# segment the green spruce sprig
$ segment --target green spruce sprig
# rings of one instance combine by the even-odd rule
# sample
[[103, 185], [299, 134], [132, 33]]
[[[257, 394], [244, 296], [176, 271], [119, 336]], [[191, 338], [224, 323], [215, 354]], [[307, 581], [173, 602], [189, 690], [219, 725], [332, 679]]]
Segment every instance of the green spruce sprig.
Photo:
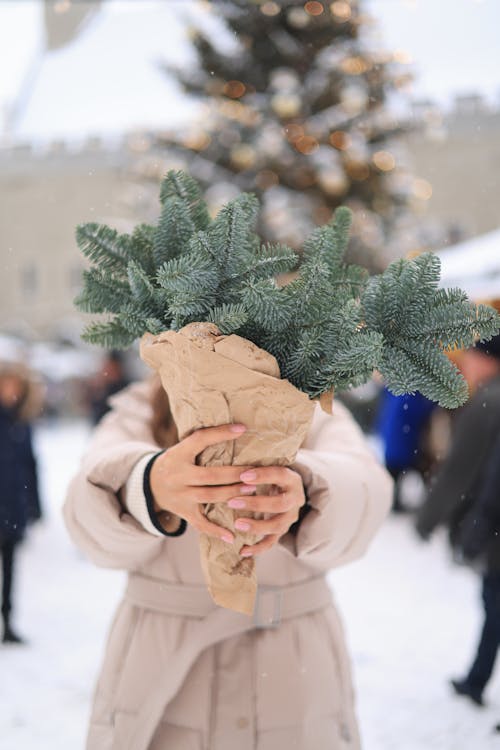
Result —
[[[168, 172], [160, 188], [161, 214], [157, 226], [140, 224], [131, 235], [120, 234], [106, 226], [85, 223], [76, 229], [78, 245], [90, 262], [76, 305], [85, 312], [110, 314], [108, 320], [91, 323], [82, 335], [86, 341], [110, 347], [126, 347], [147, 331], [155, 334], [166, 329], [178, 330], [193, 321], [213, 321], [224, 334], [237, 333], [276, 356], [282, 376], [313, 398], [332, 389], [341, 390], [366, 382], [377, 368], [394, 394], [419, 392], [451, 409], [467, 399], [467, 384], [446, 355], [447, 350], [490, 338], [500, 330], [500, 317], [492, 307], [472, 304], [461, 290], [439, 289], [440, 263], [438, 257], [427, 252], [412, 260], [396, 260], [383, 273], [369, 278], [365, 269], [344, 263], [352, 213], [345, 207], [338, 208], [332, 222], [314, 231], [305, 243], [301, 263], [295, 251], [283, 245], [262, 245], [254, 230], [259, 205], [254, 196], [244, 193], [226, 205], [212, 221], [195, 181], [182, 172]], [[278, 286], [275, 275], [296, 271], [296, 278], [286, 286]]]

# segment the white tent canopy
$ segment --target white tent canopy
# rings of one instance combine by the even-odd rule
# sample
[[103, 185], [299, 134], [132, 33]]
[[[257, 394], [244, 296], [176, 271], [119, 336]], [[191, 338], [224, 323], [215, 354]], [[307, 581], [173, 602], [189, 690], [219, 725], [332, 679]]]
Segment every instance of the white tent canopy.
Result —
[[474, 300], [491, 301], [500, 299], [500, 228], [491, 232], [475, 237], [451, 247], [438, 252], [442, 266], [442, 285], [446, 287], [461, 287]]

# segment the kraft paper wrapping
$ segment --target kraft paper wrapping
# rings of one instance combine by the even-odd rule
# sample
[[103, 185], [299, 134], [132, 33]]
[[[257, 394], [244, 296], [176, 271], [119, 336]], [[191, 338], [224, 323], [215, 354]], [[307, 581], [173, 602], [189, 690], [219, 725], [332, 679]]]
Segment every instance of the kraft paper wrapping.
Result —
[[[199, 465], [239, 465], [244, 466], [291, 465], [310, 427], [315, 403], [286, 380], [280, 379], [279, 367], [275, 358], [249, 341], [236, 335], [223, 336], [212, 323], [191, 323], [178, 332], [167, 331], [155, 336], [146, 333], [141, 340], [141, 358], [158, 373], [168, 397], [180, 440], [199, 428], [231, 423], [243, 423], [248, 430], [235, 440], [209, 447], [198, 458]], [[205, 505], [205, 514], [213, 522], [230, 530], [235, 536], [235, 545], [229, 545], [218, 539], [204, 535], [200, 536], [201, 563], [210, 594], [217, 605], [251, 615], [254, 607], [257, 584], [254, 558], [241, 558], [239, 552], [244, 545], [255, 543], [260, 540], [253, 535], [235, 530], [234, 521], [249, 512], [231, 510], [225, 503]], [[270, 490], [261, 486], [258, 490], [259, 494]]]

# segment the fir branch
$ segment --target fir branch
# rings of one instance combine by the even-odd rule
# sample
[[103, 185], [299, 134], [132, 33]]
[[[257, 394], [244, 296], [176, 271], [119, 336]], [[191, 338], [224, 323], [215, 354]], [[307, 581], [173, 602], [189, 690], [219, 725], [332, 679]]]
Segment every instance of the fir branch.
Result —
[[311, 255], [303, 261], [300, 267], [298, 277], [285, 287], [283, 293], [288, 299], [298, 319], [303, 320], [306, 324], [312, 319], [323, 316], [332, 304], [332, 289], [329, 283], [328, 267], [319, 253]]
[[392, 262], [383, 273], [369, 279], [362, 297], [366, 323], [370, 329], [381, 331], [387, 339], [391, 341], [398, 336], [406, 321], [421, 310], [436, 293], [439, 281], [440, 263], [439, 258], [429, 253], [425, 253], [412, 260], [400, 259]]
[[336, 212], [331, 222], [313, 231], [309, 238], [305, 241], [303, 253], [305, 258], [312, 256], [320, 255], [329, 270], [330, 274], [334, 275], [343, 264], [349, 238], [349, 232], [352, 221], [352, 212], [346, 207], [339, 207]]
[[401, 331], [398, 340], [416, 341], [436, 344], [445, 349], [470, 348], [478, 339], [481, 333], [487, 339], [495, 335], [497, 328], [497, 318], [493, 309], [483, 305], [476, 306], [467, 301], [461, 301], [434, 306], [424, 309], [422, 316], [408, 319]]
[[127, 235], [119, 235], [117, 231], [105, 225], [100, 225], [96, 223], [87, 223], [76, 226], [76, 238], [78, 246], [84, 256], [104, 270], [115, 273], [121, 277], [125, 277], [131, 238]]
[[160, 319], [156, 318], [147, 318], [145, 322], [145, 327], [147, 332], [157, 335], [161, 333], [161, 332], [165, 330], [165, 324]]
[[280, 289], [274, 275], [296, 268], [296, 254], [286, 246], [262, 246], [253, 229], [257, 207], [255, 197], [243, 194], [223, 208], [213, 222], [207, 222], [196, 185], [180, 173], [169, 173], [162, 189], [162, 213], [157, 226], [139, 225], [130, 237], [96, 224], [81, 225], [77, 231], [79, 245], [92, 264], [84, 274], [84, 287], [76, 302], [80, 309], [115, 314], [109, 321], [93, 323], [84, 333], [85, 340], [111, 347], [127, 346], [146, 331], [157, 333], [166, 327], [176, 330], [193, 321], [214, 321], [223, 333], [239, 333], [276, 357], [282, 376], [314, 398], [333, 387], [336, 391], [365, 382], [379, 368], [393, 393], [419, 392], [449, 408], [463, 402], [467, 395], [466, 384], [442, 351], [448, 347], [469, 346], [478, 339], [487, 340], [500, 330], [500, 316], [490, 307], [473, 305], [461, 290], [439, 290], [439, 258], [425, 253], [414, 260], [396, 260], [380, 275], [367, 280], [365, 269], [345, 263], [343, 256], [347, 243], [351, 212], [339, 210], [330, 224], [313, 232], [306, 244], [305, 254], [294, 281]]
[[173, 197], [165, 199], [159, 222], [156, 228], [153, 251], [155, 263], [157, 267], [170, 260], [182, 254], [185, 250], [196, 228], [190, 214], [189, 207], [179, 198]]
[[153, 250], [156, 228], [152, 225], [143, 223], [136, 226], [133, 231], [131, 237], [131, 244], [129, 254], [129, 259], [137, 262], [141, 267], [151, 281], [154, 277], [156, 272], [156, 268]]
[[242, 298], [243, 304], [249, 315], [250, 319], [259, 320], [259, 325], [265, 330], [283, 331], [289, 324], [294, 313], [294, 309], [290, 298], [285, 295], [272, 279], [262, 279], [257, 281], [252, 280], [242, 285]]
[[435, 347], [426, 343], [415, 343], [411, 347], [407, 345], [396, 347], [389, 345], [385, 345], [379, 369], [385, 380], [388, 388], [396, 395], [418, 391], [428, 398], [447, 408], [455, 408], [465, 402], [468, 396], [468, 390], [466, 382], [456, 367], [445, 354]]
[[115, 348], [120, 349], [129, 347], [135, 340], [137, 336], [129, 331], [116, 319], [105, 322], [95, 322], [88, 325], [84, 330], [82, 334], [82, 339], [88, 343], [102, 346], [109, 349]]
[[357, 335], [349, 337], [347, 341], [341, 343], [328, 359], [328, 365], [326, 371], [330, 370], [333, 374], [337, 369], [341, 372], [349, 372], [354, 373], [366, 370], [372, 372], [377, 366], [381, 359], [383, 349], [384, 341], [382, 334], [370, 331], [359, 331]]
[[481, 304], [476, 306], [476, 315], [472, 322], [472, 325], [474, 329], [474, 334], [476, 341], [487, 341], [491, 339], [499, 333], [500, 324], [499, 326], [500, 317], [496, 310], [492, 307], [488, 305]]
[[201, 258], [195, 253], [188, 254], [171, 260], [161, 266], [157, 273], [157, 281], [160, 286], [173, 296], [178, 292], [183, 292], [188, 289], [202, 290], [210, 290], [215, 291], [219, 281], [217, 271], [213, 264], [209, 258]]
[[217, 258], [218, 268], [224, 280], [245, 270], [251, 256], [252, 242], [252, 233], [258, 210], [258, 204], [255, 196], [248, 194], [242, 194], [222, 208], [210, 227], [209, 232], [210, 241], [213, 247], [217, 248]]
[[160, 196], [160, 201], [163, 205], [171, 198], [177, 198], [187, 207], [190, 218], [196, 230], [203, 230], [207, 228], [210, 222], [210, 217], [205, 203], [202, 198], [201, 192], [198, 183], [191, 177], [185, 173], [180, 171], [171, 171], [167, 173], [161, 185]]
[[228, 305], [225, 304], [211, 309], [206, 318], [207, 321], [214, 323], [218, 327], [222, 334], [231, 334], [237, 332], [244, 326], [248, 319], [247, 311], [243, 305]]
[[250, 278], [259, 279], [264, 279], [291, 272], [296, 269], [299, 259], [297, 253], [287, 246], [278, 243], [260, 246], [253, 256], [249, 258], [247, 265], [238, 272], [226, 278], [226, 281], [233, 286], [237, 280], [243, 281]]
[[108, 312], [117, 314], [130, 299], [130, 289], [127, 283], [116, 278], [110, 273], [94, 266], [83, 271], [83, 289], [74, 301], [75, 306], [83, 312], [98, 313]]
[[143, 268], [135, 261], [130, 260], [127, 267], [127, 272], [130, 290], [134, 299], [145, 305], [153, 303], [154, 297], [154, 288]]
[[319, 368], [322, 353], [323, 337], [323, 331], [321, 327], [316, 327], [305, 330], [300, 333], [296, 346], [289, 354], [287, 361], [283, 363], [282, 377], [286, 378], [295, 385], [302, 390], [306, 389], [308, 383]]
[[208, 290], [202, 291], [195, 291], [187, 289], [177, 293], [170, 303], [168, 312], [175, 322], [175, 330], [190, 322], [194, 322], [198, 320], [205, 320], [205, 317], [215, 305], [216, 301], [214, 293]]
[[333, 222], [334, 238], [335, 252], [343, 259], [347, 250], [352, 222], [352, 213], [350, 209], [344, 206], [341, 206], [336, 209]]
[[116, 317], [116, 321], [124, 329], [134, 336], [134, 339], [143, 335], [147, 329], [145, 317], [140, 305], [136, 302], [129, 302]]

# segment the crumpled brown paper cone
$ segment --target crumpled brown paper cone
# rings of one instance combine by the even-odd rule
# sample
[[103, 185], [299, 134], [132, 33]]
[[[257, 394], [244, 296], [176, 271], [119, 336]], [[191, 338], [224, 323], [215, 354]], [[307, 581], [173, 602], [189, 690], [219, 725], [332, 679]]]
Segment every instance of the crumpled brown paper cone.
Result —
[[[315, 403], [287, 381], [280, 379], [279, 367], [275, 358], [249, 341], [236, 335], [223, 336], [212, 323], [191, 323], [178, 332], [167, 331], [155, 336], [146, 333], [141, 339], [141, 358], [158, 372], [168, 397], [180, 440], [200, 428], [235, 422], [245, 424], [248, 430], [239, 438], [207, 448], [198, 458], [199, 465], [236, 465], [247, 466], [291, 464], [310, 427]], [[205, 513], [211, 521], [230, 530], [235, 536], [234, 546], [203, 534], [200, 538], [201, 563], [211, 596], [217, 604], [249, 615], [253, 612], [257, 585], [254, 558], [241, 558], [239, 552], [244, 545], [257, 543], [257, 537], [234, 530], [234, 520], [245, 513], [232, 510], [225, 504], [207, 504]]]

